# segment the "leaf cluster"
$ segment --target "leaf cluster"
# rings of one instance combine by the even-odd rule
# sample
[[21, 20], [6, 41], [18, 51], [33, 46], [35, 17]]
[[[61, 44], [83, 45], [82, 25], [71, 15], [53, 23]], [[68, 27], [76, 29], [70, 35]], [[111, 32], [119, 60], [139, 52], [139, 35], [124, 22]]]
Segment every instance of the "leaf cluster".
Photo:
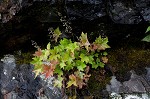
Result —
[[57, 79], [54, 81], [54, 85], [60, 87], [62, 87], [62, 81], [66, 80], [67, 84], [66, 86], [67, 88], [73, 85], [78, 87], [81, 88], [86, 84], [90, 76], [89, 71], [90, 68], [94, 68], [95, 69], [99, 67], [101, 67], [103, 68], [105, 64], [108, 60], [106, 56], [107, 56], [107, 52], [103, 51], [107, 48], [111, 48], [110, 47], [107, 43], [108, 43], [108, 38], [102, 38], [100, 35], [98, 38], [97, 37], [93, 43], [91, 43], [88, 41], [87, 34], [82, 33], [80, 37], [78, 42], [73, 42], [69, 39], [64, 38], [60, 40], [58, 45], [57, 46], [51, 47], [51, 45], [52, 44], [48, 43], [47, 48], [42, 50], [43, 49], [38, 48], [34, 55], [32, 62], [30, 63], [34, 65], [35, 78], [38, 75], [43, 74], [45, 75], [45, 79], [46, 78], [56, 75]]

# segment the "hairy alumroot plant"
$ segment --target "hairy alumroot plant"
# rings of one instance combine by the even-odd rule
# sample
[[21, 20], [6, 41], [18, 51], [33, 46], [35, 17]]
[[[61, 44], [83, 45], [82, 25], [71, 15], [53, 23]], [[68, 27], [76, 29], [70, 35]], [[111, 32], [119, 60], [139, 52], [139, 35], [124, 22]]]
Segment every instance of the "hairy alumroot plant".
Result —
[[[94, 68], [95, 69], [99, 67], [103, 68], [105, 64], [108, 60], [107, 56], [107, 52], [104, 50], [111, 47], [107, 44], [108, 42], [108, 38], [102, 38], [100, 35], [98, 38], [97, 37], [93, 43], [90, 43], [88, 40], [87, 34], [86, 33], [82, 33], [80, 37], [78, 42], [74, 42], [69, 39], [64, 38], [60, 40], [58, 45], [52, 47], [50, 43], [49, 42], [46, 49], [42, 49], [38, 47], [36, 52], [32, 55], [34, 55], [33, 59], [31, 63], [32, 64], [34, 65], [34, 69], [35, 77], [39, 75], [44, 74], [46, 79], [47, 78], [53, 76], [57, 77], [56, 78], [54, 81], [54, 86], [56, 86], [62, 88], [62, 86], [64, 86], [67, 88], [69, 88], [71, 86], [75, 86], [79, 88], [81, 88], [85, 85], [86, 85], [88, 80], [91, 75], [89, 73], [90, 68]], [[54, 40], [58, 41], [57, 40], [59, 36], [60, 34], [61, 36], [61, 31], [57, 28], [54, 33], [55, 33]], [[64, 83], [62, 82], [66, 82], [66, 85], [64, 85]], [[56, 32], [57, 30], [57, 34]]]

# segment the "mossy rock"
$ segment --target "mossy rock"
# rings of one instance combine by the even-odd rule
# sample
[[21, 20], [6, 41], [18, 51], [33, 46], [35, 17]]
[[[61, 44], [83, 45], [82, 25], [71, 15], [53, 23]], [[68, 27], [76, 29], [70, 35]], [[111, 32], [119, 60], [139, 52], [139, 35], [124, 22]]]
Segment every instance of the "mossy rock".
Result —
[[[112, 66], [114, 71], [114, 73], [117, 77], [118, 80], [122, 82], [130, 79], [130, 70], [134, 70], [138, 75], [145, 74], [146, 72], [145, 67], [149, 67], [150, 65], [150, 49], [146, 49], [130, 48], [122, 48], [118, 49], [110, 49], [108, 57], [109, 61], [109, 63], [108, 64]], [[101, 77], [100, 69], [99, 69], [92, 71], [92, 75], [88, 83], [88, 90], [90, 91], [91, 95], [99, 99], [102, 99], [103, 95], [102, 94], [102, 90], [106, 88], [106, 84], [109, 84], [111, 77], [106, 75], [102, 76]]]

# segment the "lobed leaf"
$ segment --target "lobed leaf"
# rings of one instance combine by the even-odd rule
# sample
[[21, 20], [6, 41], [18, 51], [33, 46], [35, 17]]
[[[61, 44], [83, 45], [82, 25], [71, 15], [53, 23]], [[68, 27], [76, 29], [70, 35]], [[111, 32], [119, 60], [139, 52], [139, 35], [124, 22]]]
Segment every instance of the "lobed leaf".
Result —
[[80, 44], [79, 42], [80, 46], [85, 46], [86, 50], [90, 50], [88, 48], [90, 44], [87, 37], [87, 33], [84, 34], [83, 31], [80, 37]]
[[57, 40], [62, 33], [61, 32], [59, 29], [59, 27], [55, 29], [53, 35], [53, 39], [54, 37], [55, 42], [57, 42]]
[[41, 72], [45, 74], [45, 78], [47, 78], [53, 76], [54, 70], [55, 70], [55, 66], [49, 65], [51, 66], [43, 64], [43, 72]]
[[50, 50], [50, 43], [47, 44], [47, 49]]
[[104, 50], [107, 48], [111, 48], [110, 47], [107, 43], [108, 43], [108, 38], [103, 38], [100, 36], [97, 38], [96, 38], [95, 42], [93, 44], [93, 49]]
[[39, 47], [37, 52], [36, 50], [36, 52], [32, 55], [35, 56], [37, 56], [38, 57], [42, 55], [42, 51]]
[[62, 87], [63, 77], [59, 76], [58, 77], [54, 82], [54, 88], [56, 85], [59, 89], [60, 88]]
[[42, 69], [41, 65], [35, 65], [34, 68], [33, 72], [35, 73], [35, 78], [40, 74], [43, 72], [43, 67]]
[[83, 62], [79, 60], [78, 60], [75, 62], [78, 70], [80, 71], [84, 71], [84, 69], [86, 66], [87, 65]]
[[79, 57], [80, 57], [82, 62], [84, 62], [88, 63], [89, 61], [89, 57], [87, 56], [84, 55], [86, 54], [81, 53]]
[[143, 41], [150, 42], [150, 34], [148, 35], [141, 40]]
[[67, 83], [67, 87], [65, 88], [67, 88], [73, 85], [76, 86], [77, 86], [76, 79], [75, 75], [74, 74], [70, 74], [72, 75], [69, 75], [69, 82]]
[[149, 26], [146, 31], [145, 33], [149, 32], [150, 30], [150, 26]]

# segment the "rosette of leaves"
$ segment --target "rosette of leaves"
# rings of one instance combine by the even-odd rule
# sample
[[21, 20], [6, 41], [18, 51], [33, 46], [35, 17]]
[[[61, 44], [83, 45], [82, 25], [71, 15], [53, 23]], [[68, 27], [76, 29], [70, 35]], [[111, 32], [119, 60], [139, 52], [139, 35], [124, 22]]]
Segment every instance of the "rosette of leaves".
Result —
[[34, 55], [33, 59], [31, 63], [32, 64], [34, 65], [34, 69], [35, 77], [38, 75], [44, 74], [46, 79], [47, 78], [52, 76], [56, 76], [56, 80], [54, 81], [54, 85], [60, 87], [62, 87], [63, 83], [62, 84], [63, 81], [67, 82], [66, 88], [70, 87], [71, 86], [75, 86], [81, 88], [86, 84], [90, 76], [89, 71], [90, 68], [94, 68], [95, 69], [99, 67], [103, 68], [105, 63], [107, 63], [108, 60], [106, 56], [108, 54], [104, 50], [111, 47], [107, 44], [108, 42], [108, 38], [102, 38], [100, 35], [98, 38], [97, 37], [93, 43], [91, 43], [88, 41], [87, 34], [82, 33], [80, 37], [78, 42], [73, 42], [69, 39], [64, 38], [60, 40], [58, 45], [53, 47], [52, 48], [50, 43], [49, 42], [46, 49], [42, 49], [38, 48]]

